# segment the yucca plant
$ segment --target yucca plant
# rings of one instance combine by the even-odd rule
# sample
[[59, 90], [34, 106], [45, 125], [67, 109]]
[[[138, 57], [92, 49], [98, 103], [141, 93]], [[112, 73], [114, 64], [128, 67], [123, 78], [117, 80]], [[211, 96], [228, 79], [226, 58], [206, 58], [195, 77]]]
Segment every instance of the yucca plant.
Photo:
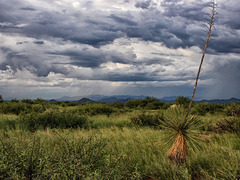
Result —
[[212, 28], [215, 14], [216, 12], [216, 0], [212, 0], [212, 11], [211, 18], [209, 24], [208, 33], [202, 56], [197, 74], [193, 91], [191, 99], [187, 111], [184, 110], [179, 107], [175, 108], [170, 108], [170, 109], [166, 111], [165, 116], [164, 114], [163, 126], [170, 136], [169, 138], [169, 142], [174, 141], [174, 142], [171, 148], [168, 153], [168, 155], [169, 159], [174, 160], [178, 162], [182, 162], [186, 161], [186, 158], [188, 150], [188, 146], [190, 146], [194, 148], [194, 149], [199, 146], [200, 139], [198, 138], [198, 134], [196, 134], [196, 130], [201, 127], [199, 126], [200, 122], [195, 116], [189, 116], [193, 101], [196, 90], [197, 85], [201, 69], [205, 55], [206, 51], [210, 38]]
[[194, 150], [199, 149], [201, 146], [202, 142], [200, 138], [199, 137], [199, 130], [202, 126], [201, 120], [199, 119], [195, 116], [188, 116], [186, 120], [186, 109], [183, 108], [179, 106], [176, 107], [167, 109], [164, 113], [163, 118], [159, 121], [161, 121], [163, 130], [165, 130], [166, 138], [166, 143], [171, 145], [172, 143], [172, 146], [168, 152], [168, 156], [170, 160], [173, 160], [181, 163], [186, 161], [186, 159], [188, 152], [188, 148], [190, 147]]

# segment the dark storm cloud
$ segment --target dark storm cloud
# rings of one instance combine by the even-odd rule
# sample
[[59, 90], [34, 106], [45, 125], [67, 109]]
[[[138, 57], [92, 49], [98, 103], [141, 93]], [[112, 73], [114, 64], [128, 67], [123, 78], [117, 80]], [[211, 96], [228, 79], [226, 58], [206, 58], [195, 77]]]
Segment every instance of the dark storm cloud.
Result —
[[135, 5], [135, 7], [144, 9], [148, 9], [150, 5], [151, 1], [152, 0], [144, 0], [142, 1], [138, 1]]
[[67, 51], [59, 52], [49, 52], [49, 54], [59, 55], [61, 56], [65, 56], [70, 58], [71, 62], [65, 64], [70, 64], [82, 67], [90, 67], [94, 68], [98, 67], [103, 63], [106, 61], [104, 57], [104, 54], [100, 52], [97, 52], [84, 50], [80, 52], [79, 51], [65, 50]]
[[82, 67], [88, 67], [95, 68], [100, 67], [100, 65], [104, 63], [111, 62], [126, 64], [131, 64], [131, 60], [132, 62], [136, 57], [136, 55], [134, 54], [128, 55], [115, 51], [106, 51], [108, 52], [101, 51], [97, 49], [93, 50], [89, 49], [85, 48], [87, 49], [79, 50], [68, 50], [52, 52], [48, 52], [48, 54], [52, 54], [55, 55], [68, 57], [71, 61], [72, 62], [66, 63], [63, 64], [70, 64]]
[[108, 73], [108, 74], [100, 78], [105, 80], [108, 81], [151, 81], [153, 80], [150, 76], [149, 78], [147, 73], [136, 73], [122, 74], [112, 73]]
[[[92, 77], [93, 80], [100, 80], [113, 81], [118, 82], [118, 81], [122, 82], [137, 81], [144, 81], [153, 82], [151, 81], [161, 82], [180, 81], [192, 80], [192, 77], [186, 76], [182, 76], [182, 74], [180, 73], [172, 77], [168, 77], [159, 75], [159, 71], [150, 73], [146, 72], [141, 72], [141, 70], [138, 72], [131, 72], [133, 73], [127, 72], [120, 72], [122, 73], [111, 72], [97, 76]], [[164, 71], [163, 69], [162, 72]]]
[[[183, 24], [181, 24], [176, 20], [168, 19], [161, 14], [158, 10], [154, 8], [148, 11], [140, 12], [117, 12], [103, 13], [100, 11], [96, 11], [96, 16], [89, 16], [80, 12], [77, 14], [67, 15], [63, 12], [59, 11], [44, 11], [40, 12], [30, 11], [22, 12], [12, 8], [13, 13], [7, 13], [9, 16], [7, 21], [16, 24], [14, 17], [18, 16], [18, 23], [26, 23], [26, 26], [22, 27], [19, 33], [39, 39], [44, 38], [46, 39], [50, 37], [61, 38], [67, 41], [68, 40], [78, 43], [88, 44], [97, 47], [110, 43], [115, 39], [121, 37], [136, 37], [144, 40], [158, 42], [162, 42], [167, 46], [173, 48], [184, 47], [194, 45], [194, 43], [188, 43], [189, 37], [190, 36], [186, 31], [186, 27], [183, 19]], [[138, 4], [143, 6], [150, 3], [150, 1], [139, 1]], [[7, 4], [8, 3], [4, 3], [3, 6]]]
[[[205, 9], [211, 5], [211, 2], [207, 3], [203, 3], [202, 1], [197, 1], [193, 3], [188, 3], [178, 4], [174, 1], [163, 1], [162, 4], [163, 7], [165, 7], [165, 10], [163, 14], [169, 17], [177, 17], [177, 16], [185, 18], [188, 20], [201, 21], [206, 21], [205, 18], [208, 17], [208, 13], [206, 13]], [[210, 7], [209, 9], [209, 13], [211, 11]]]
[[9, 67], [15, 74], [17, 71], [18, 70], [27, 70], [40, 77], [44, 77], [48, 76], [49, 73], [52, 72], [64, 74], [66, 75], [68, 72], [68, 70], [62, 67], [55, 65], [43, 63], [43, 59], [40, 57], [22, 53], [21, 52], [13, 51], [7, 48], [1, 48], [0, 51], [2, 55], [3, 53], [3, 58], [1, 59], [0, 66], [0, 70], [7, 70]]
[[33, 43], [35, 44], [42, 45], [44, 44], [44, 41], [34, 41]]
[[[211, 72], [211, 76], [214, 78], [219, 79], [225, 82], [226, 83], [233, 82], [235, 82], [230, 84], [234, 84], [238, 87], [239, 87], [238, 89], [240, 89], [240, 84], [239, 82], [240, 78], [240, 58], [235, 58], [237, 59], [230, 59], [226, 62], [221, 64], [217, 63], [215, 63], [215, 67], [214, 68]], [[229, 88], [231, 88], [230, 86]]]
[[[37, 7], [32, 7], [21, 1], [14, 0], [15, 7], [10, 6], [11, 3], [5, 0], [0, 2], [0, 22], [9, 23], [9, 26], [1, 27], [0, 31], [9, 32], [15, 32], [38, 39], [61, 38], [66, 41], [70, 40], [75, 43], [88, 44], [98, 48], [100, 46], [112, 43], [116, 38], [123, 37], [132, 37], [139, 38], [145, 41], [162, 42], [168, 47], [171, 48], [198, 46], [202, 49], [203, 43], [201, 41], [206, 35], [202, 26], [205, 23], [206, 11], [208, 15], [211, 11], [208, 7], [212, 2], [206, 3], [201, 1], [197, 1], [193, 3], [176, 3], [176, 1], [164, 1], [160, 4], [164, 7], [164, 13], [162, 13], [155, 7], [151, 7], [151, 9], [147, 10], [151, 3], [151, 0], [145, 0], [136, 2], [135, 6], [140, 8], [147, 9], [144, 11], [108, 12], [104, 12], [99, 9], [95, 10], [95, 16], [84, 13], [80, 11], [73, 13], [69, 12], [69, 10], [64, 11], [60, 10], [57, 11], [37, 10]], [[228, 16], [219, 21], [224, 23], [237, 30], [239, 26], [239, 21], [231, 17], [240, 17], [240, 12], [238, 8], [231, 12], [230, 6], [223, 6], [223, 15], [227, 14]], [[234, 47], [230, 46], [228, 44], [223, 48], [216, 45], [211, 45], [215, 52], [222, 52], [224, 50], [228, 52], [236, 52], [235, 45]], [[220, 44], [220, 42], [225, 41], [216, 30], [217, 39], [216, 44]], [[25, 27], [17, 28], [15, 25], [25, 23]], [[195, 25], [196, 29], [191, 29], [190, 25]], [[233, 38], [239, 38], [239, 35], [234, 35]], [[7, 8], [11, 8], [7, 12]]]
[[112, 18], [115, 22], [122, 24], [125, 24], [131, 26], [137, 26], [137, 23], [132, 20], [128, 18], [121, 17], [117, 15], [112, 14], [108, 17]]
[[214, 98], [219, 97], [224, 97], [228, 98], [235, 97], [239, 97], [240, 81], [240, 70], [239, 72], [240, 66], [240, 58], [234, 58], [236, 59], [229, 58], [229, 60], [224, 63], [221, 63], [215, 62], [212, 71], [205, 75], [208, 75], [208, 78], [212, 78], [211, 84], [209, 84], [207, 89], [205, 91]]
[[[76, 66], [98, 68], [102, 63], [113, 62], [138, 65], [144, 64], [149, 65], [157, 63], [158, 60], [150, 59], [147, 61], [136, 61], [136, 54], [126, 55], [117, 51], [109, 53], [104, 52], [99, 48], [104, 45], [112, 44], [115, 39], [123, 37], [130, 38], [138, 38], [143, 41], [160, 42], [169, 48], [177, 49], [181, 47], [184, 48], [195, 46], [202, 48], [202, 44], [201, 40], [206, 35], [203, 30], [202, 25], [207, 12], [211, 13], [208, 7], [211, 3], [205, 3], [202, 1], [197, 1], [193, 3], [177, 3], [178, 1], [163, 1], [161, 4], [165, 11], [161, 11], [155, 6], [151, 5], [155, 2], [151, 0], [139, 0], [131, 7], [134, 11], [113, 11], [115, 10], [106, 11], [103, 9], [92, 9], [93, 11], [86, 11], [70, 9], [62, 7], [55, 10], [37, 6], [31, 5], [26, 1], [14, 0], [0, 0], [0, 31], [4, 33], [16, 33], [20, 36], [33, 38], [37, 39], [33, 43], [37, 45], [41, 45], [45, 46], [46, 41], [56, 42], [58, 38], [66, 42], [72, 42], [80, 45], [85, 44], [93, 46], [95, 50], [83, 51], [67, 50], [63, 51], [51, 52], [47, 50], [41, 55], [45, 56], [50, 54], [55, 55], [64, 56], [70, 59], [70, 62], [65, 62], [62, 64], [71, 64]], [[225, 16], [216, 23], [216, 27], [214, 41], [209, 44], [210, 52], [215, 53], [225, 53], [229, 52], [240, 53], [239, 47], [240, 41], [240, 37], [238, 32], [239, 26], [239, 21], [235, 17], [239, 17], [239, 3], [236, 3], [233, 10], [231, 11], [232, 6], [226, 5], [220, 8], [221, 14]], [[9, 61], [4, 61], [5, 65], [10, 65], [14, 69], [33, 66], [38, 76], [45, 76], [52, 71], [57, 71], [51, 63], [46, 65], [41, 60], [37, 63], [34, 56], [33, 58], [33, 52], [29, 52], [31, 56], [13, 52], [8, 54]], [[228, 32], [227, 35], [218, 31], [217, 27], [222, 25], [222, 23], [228, 27], [220, 31]], [[19, 46], [25, 44], [21, 41], [15, 43]], [[88, 8], [92, 8], [93, 1], [87, 5]], [[46, 66], [46, 70], [41, 70], [45, 68], [41, 68]], [[116, 76], [116, 79], [123, 79]], [[142, 74], [139, 74], [135, 79]]]
[[148, 65], [152, 65], [159, 64], [164, 66], [168, 66], [173, 65], [173, 64], [175, 61], [176, 60], [169, 59], [165, 59], [161, 58], [163, 59], [155, 58], [150, 58], [152, 59], [147, 59], [147, 60], [143, 62], [143, 64]]
[[31, 11], [36, 11], [36, 9], [29, 7], [23, 7], [21, 8], [20, 9], [20, 10]]
[[233, 29], [239, 30], [240, 28], [240, 22], [238, 17], [240, 17], [240, 3], [237, 1], [228, 1], [227, 3], [223, 3], [220, 5], [219, 5], [220, 7], [218, 19], [218, 21], [222, 21], [220, 22], [232, 28]]

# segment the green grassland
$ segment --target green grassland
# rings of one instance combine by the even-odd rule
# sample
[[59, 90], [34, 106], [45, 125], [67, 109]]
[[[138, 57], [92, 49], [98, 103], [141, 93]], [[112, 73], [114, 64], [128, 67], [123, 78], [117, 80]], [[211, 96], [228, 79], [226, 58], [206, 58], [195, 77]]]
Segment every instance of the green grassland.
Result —
[[168, 159], [167, 153], [171, 145], [165, 143], [167, 135], [160, 124], [164, 113], [173, 104], [158, 102], [153, 98], [145, 100], [132, 100], [126, 104], [118, 103], [109, 104], [99, 103], [84, 103], [58, 102], [52, 103], [39, 100], [38, 101], [6, 102], [1, 103], [0, 128], [0, 179], [240, 179], [240, 121], [238, 115], [230, 112], [240, 107], [240, 103], [232, 103], [224, 105], [220, 105], [205, 103], [198, 103], [194, 104], [191, 115], [196, 115], [201, 121], [202, 125], [198, 132], [201, 142], [201, 147], [196, 150], [189, 149], [186, 162], [177, 163]]

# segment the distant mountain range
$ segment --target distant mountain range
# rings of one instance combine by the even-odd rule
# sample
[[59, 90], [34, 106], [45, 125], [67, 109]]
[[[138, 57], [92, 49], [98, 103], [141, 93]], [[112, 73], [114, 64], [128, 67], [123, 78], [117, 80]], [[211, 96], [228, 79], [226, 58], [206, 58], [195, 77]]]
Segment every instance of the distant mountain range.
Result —
[[230, 102], [240, 102], [240, 99], [235, 98], [232, 98], [228, 99], [220, 99], [206, 100], [204, 99], [198, 102], [206, 102], [213, 103], [222, 104], [226, 104]]
[[[118, 102], [122, 102], [124, 103], [131, 99], [143, 99], [147, 97], [148, 96], [140, 96], [122, 95], [109, 96], [95, 95], [92, 95], [88, 96], [84, 96], [86, 97], [78, 96], [73, 97], [65, 96], [58, 99], [52, 99], [49, 101], [66, 101], [83, 102], [83, 103], [90, 102], [102, 102], [109, 103]], [[197, 100], [194, 102], [202, 102], [217, 103], [222, 104], [232, 102], [240, 102], [240, 99], [235, 98], [232, 98], [228, 99], [220, 99], [204, 100], [206, 99], [201, 100]], [[169, 97], [158, 98], [158, 100], [165, 102], [175, 102], [175, 99], [178, 97], [176, 96], [167, 96]]]

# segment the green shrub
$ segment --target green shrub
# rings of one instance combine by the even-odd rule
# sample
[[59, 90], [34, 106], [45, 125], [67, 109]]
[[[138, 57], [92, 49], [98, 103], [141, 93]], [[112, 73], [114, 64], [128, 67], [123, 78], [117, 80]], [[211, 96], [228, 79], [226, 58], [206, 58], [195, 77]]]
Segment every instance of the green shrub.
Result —
[[184, 107], [185, 108], [187, 108], [188, 107], [190, 102], [190, 98], [189, 97], [179, 96], [175, 99], [175, 103], [178, 105], [180, 105]]
[[137, 108], [152, 109], [152, 110], [161, 109], [164, 105], [164, 103], [155, 98], [151, 97], [147, 97], [144, 99], [133, 99], [128, 101], [125, 105], [127, 108]]
[[0, 103], [3, 103], [4, 101], [2, 95], [0, 95]]
[[218, 121], [214, 127], [214, 131], [220, 133], [230, 132], [231, 133], [235, 133], [239, 135], [240, 135], [240, 118], [236, 117], [232, 117], [227, 119], [226, 118], [219, 121], [219, 123]]
[[212, 114], [222, 112], [224, 109], [224, 105], [220, 104], [216, 104], [205, 102], [207, 103], [198, 103], [194, 104], [194, 105], [191, 110], [191, 113], [194, 114], [200, 115], [203, 116], [207, 114], [208, 113]]
[[157, 127], [161, 124], [159, 120], [162, 118], [162, 115], [158, 114], [156, 115], [148, 114], [144, 112], [141, 113], [131, 117], [130, 119], [132, 123], [133, 124], [139, 126], [144, 126]]
[[29, 104], [33, 104], [33, 101], [30, 99], [23, 99], [21, 102]]
[[115, 112], [116, 112], [118, 111], [114, 108], [112, 108], [110, 104], [100, 103], [86, 103], [86, 105], [80, 107], [79, 112], [89, 115], [93, 116], [94, 115], [104, 114], [108, 116], [111, 116], [109, 115]]
[[235, 103], [231, 102], [227, 105], [226, 106], [224, 110], [225, 114], [228, 116], [236, 116], [240, 117], [240, 102]]
[[86, 116], [81, 116], [67, 112], [58, 112], [50, 111], [51, 110], [42, 113], [38, 113], [34, 112], [28, 114], [24, 114], [20, 116], [20, 122], [29, 129], [29, 130], [34, 131], [40, 128], [46, 129], [47, 127], [52, 128], [63, 128], [61, 129], [68, 128], [87, 128], [90, 126], [90, 122], [87, 118]]
[[22, 112], [25, 111], [26, 107], [24, 106], [27, 106], [23, 103], [19, 102], [4, 102], [2, 105], [2, 110], [4, 114], [13, 114], [18, 115]]

